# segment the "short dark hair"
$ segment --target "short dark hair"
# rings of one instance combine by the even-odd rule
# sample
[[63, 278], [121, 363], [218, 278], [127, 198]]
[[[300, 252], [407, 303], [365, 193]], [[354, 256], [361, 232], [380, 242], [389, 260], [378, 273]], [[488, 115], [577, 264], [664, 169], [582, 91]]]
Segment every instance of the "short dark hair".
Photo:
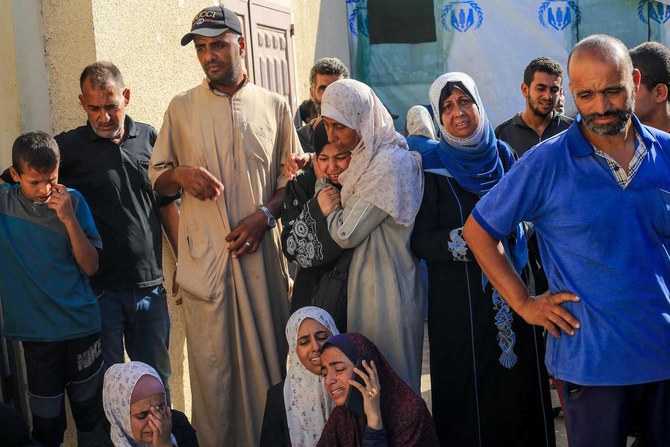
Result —
[[562, 81], [564, 74], [563, 69], [557, 61], [548, 57], [543, 56], [532, 60], [525, 69], [524, 72], [523, 82], [528, 86], [530, 86], [534, 78], [534, 74], [537, 72], [541, 72], [560, 77]]
[[111, 83], [123, 91], [125, 88], [125, 84], [121, 72], [112, 62], [100, 61], [86, 66], [80, 76], [80, 88], [83, 94], [84, 83], [88, 81], [92, 87], [99, 89], [107, 88]]
[[349, 72], [346, 66], [338, 59], [333, 57], [319, 59], [313, 66], [310, 72], [310, 84], [312, 88], [316, 87], [316, 78], [317, 74], [326, 75], [337, 75], [343, 78], [349, 78]]
[[309, 117], [313, 115], [317, 115], [316, 107], [314, 101], [309, 99], [302, 102], [299, 107], [299, 113], [301, 121], [308, 123]]
[[[637, 46], [629, 51], [634, 67], [640, 71], [641, 75], [641, 82], [650, 90], [660, 84], [666, 85], [670, 91], [670, 49], [657, 42], [646, 42]], [[670, 101], [670, 93], [667, 100]]]
[[325, 121], [321, 120], [317, 125], [314, 130], [314, 143], [315, 153], [317, 156], [321, 153], [323, 149], [328, 143], [328, 136], [325, 127]]
[[12, 148], [12, 164], [17, 173], [21, 174], [24, 166], [29, 167], [41, 173], [45, 173], [53, 171], [58, 166], [60, 159], [60, 154], [58, 146], [53, 137], [46, 133], [41, 131], [22, 133], [15, 141]]

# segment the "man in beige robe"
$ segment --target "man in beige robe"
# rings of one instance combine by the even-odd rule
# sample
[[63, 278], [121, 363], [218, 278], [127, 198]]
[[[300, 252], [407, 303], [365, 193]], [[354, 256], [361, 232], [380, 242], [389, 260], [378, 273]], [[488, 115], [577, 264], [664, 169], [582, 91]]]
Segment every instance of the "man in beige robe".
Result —
[[150, 177], [155, 189], [161, 193], [183, 191], [179, 235], [177, 281], [182, 288], [193, 404], [193, 421], [202, 447], [258, 446], [267, 389], [282, 379], [287, 351], [284, 328], [289, 312], [287, 293], [288, 277], [280, 246], [280, 234], [274, 223], [282, 208], [286, 182], [282, 175], [284, 162], [288, 154], [300, 152], [287, 104], [282, 97], [249, 83], [243, 68], [245, 42], [239, 20], [232, 11], [219, 6], [206, 8], [194, 18], [191, 31], [182, 40], [183, 46], [194, 40], [197, 56], [207, 77], [202, 84], [172, 99], [151, 158]]

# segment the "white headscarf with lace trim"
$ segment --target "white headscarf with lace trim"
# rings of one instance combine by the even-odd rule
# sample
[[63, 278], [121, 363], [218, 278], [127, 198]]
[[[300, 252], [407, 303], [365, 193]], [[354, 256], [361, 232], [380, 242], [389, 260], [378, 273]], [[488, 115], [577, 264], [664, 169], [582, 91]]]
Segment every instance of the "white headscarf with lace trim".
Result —
[[335, 120], [356, 131], [361, 138], [361, 143], [353, 150], [350, 165], [338, 178], [343, 186], [341, 192], [341, 201], [344, 205], [353, 194], [386, 212], [399, 224], [407, 226], [412, 225], [422, 199], [423, 191], [423, 174], [421, 168], [421, 157], [417, 154], [409, 151], [405, 138], [395, 130], [391, 116], [370, 87], [358, 81], [350, 79], [343, 79], [329, 85], [324, 94], [322, 101], [322, 115]]
[[328, 397], [323, 385], [323, 378], [307, 370], [300, 360], [296, 351], [299, 327], [305, 319], [310, 318], [320, 323], [333, 335], [340, 334], [330, 314], [319, 307], [308, 306], [299, 309], [290, 316], [286, 328], [286, 333], [289, 349], [289, 364], [283, 390], [286, 416], [292, 447], [311, 447], [317, 445], [324, 427], [333, 407], [332, 399]]
[[420, 105], [416, 105], [408, 109], [406, 123], [408, 137], [416, 135], [423, 136], [427, 138], [435, 140], [436, 138], [433, 121], [432, 117], [426, 107]]

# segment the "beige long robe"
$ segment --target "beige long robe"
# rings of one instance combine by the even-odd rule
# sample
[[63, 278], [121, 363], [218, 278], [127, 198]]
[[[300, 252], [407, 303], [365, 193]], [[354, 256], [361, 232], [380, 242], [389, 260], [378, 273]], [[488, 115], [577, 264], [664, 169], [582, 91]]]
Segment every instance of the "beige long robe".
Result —
[[152, 183], [165, 171], [178, 166], [203, 166], [221, 181], [226, 189], [216, 201], [201, 201], [187, 193], [182, 195], [177, 280], [184, 292], [184, 308], [193, 404], [193, 421], [202, 447], [258, 446], [267, 389], [281, 380], [287, 352], [284, 330], [289, 311], [286, 262], [281, 254], [279, 229], [267, 231], [257, 252], [234, 259], [227, 250], [228, 244], [224, 239], [240, 220], [256, 211], [271, 198], [277, 189], [287, 185], [282, 175], [284, 162], [289, 153], [300, 151], [288, 108], [283, 98], [248, 82], [231, 97], [211, 90], [206, 82], [174, 98], [169, 106], [153, 152], [149, 173]]

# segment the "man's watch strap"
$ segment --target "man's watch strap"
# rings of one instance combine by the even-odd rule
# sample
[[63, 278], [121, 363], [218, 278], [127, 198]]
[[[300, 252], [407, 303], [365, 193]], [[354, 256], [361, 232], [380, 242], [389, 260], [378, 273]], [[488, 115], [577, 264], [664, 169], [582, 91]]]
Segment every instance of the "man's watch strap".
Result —
[[267, 219], [267, 223], [269, 228], [271, 229], [276, 227], [276, 220], [275, 218], [268, 208], [264, 206], [263, 206], [259, 209], [266, 215]]

